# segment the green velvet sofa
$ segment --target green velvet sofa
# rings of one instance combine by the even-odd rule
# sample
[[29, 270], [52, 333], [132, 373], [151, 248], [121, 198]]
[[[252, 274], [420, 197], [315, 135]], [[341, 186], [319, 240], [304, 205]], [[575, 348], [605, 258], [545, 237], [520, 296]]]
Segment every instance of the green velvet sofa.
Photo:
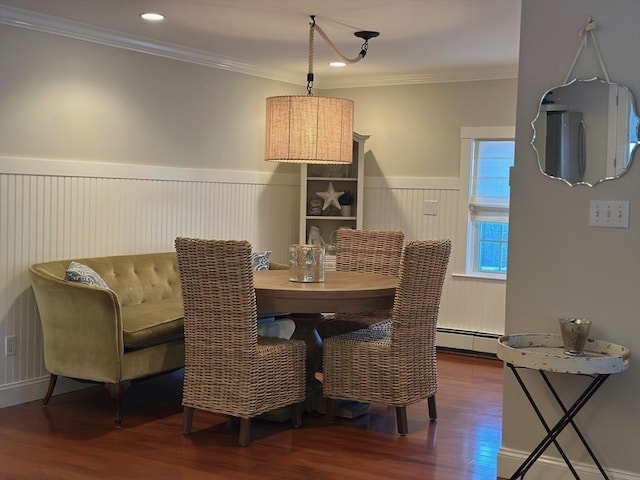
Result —
[[32, 265], [29, 269], [42, 326], [45, 366], [51, 375], [48, 391], [42, 403], [47, 404], [53, 393], [58, 375], [76, 379], [104, 383], [114, 400], [116, 425], [121, 425], [121, 410], [122, 398], [131, 381], [175, 370], [184, 367], [183, 313], [182, 292], [175, 252], [88, 258], [74, 260], [93, 269], [106, 282], [108, 289], [65, 280], [65, 273], [72, 260], [62, 260]]
[[[42, 328], [45, 366], [50, 374], [49, 387], [42, 404], [47, 405], [53, 393], [58, 376], [87, 381], [103, 383], [114, 399], [116, 425], [121, 426], [122, 399], [131, 381], [180, 369], [184, 366], [183, 314], [182, 291], [175, 252], [99, 257], [73, 260], [94, 270], [106, 284], [108, 289], [65, 280], [65, 274], [72, 261], [68, 259], [35, 264], [29, 268]], [[261, 335], [290, 337], [294, 327], [290, 319], [274, 316], [259, 319], [259, 331]], [[268, 269], [288, 269], [287, 265], [268, 261]]]

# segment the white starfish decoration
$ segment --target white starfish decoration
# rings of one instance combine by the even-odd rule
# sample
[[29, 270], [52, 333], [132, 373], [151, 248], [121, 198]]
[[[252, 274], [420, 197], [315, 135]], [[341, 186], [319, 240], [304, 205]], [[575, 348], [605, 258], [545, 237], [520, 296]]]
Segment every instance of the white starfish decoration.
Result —
[[336, 192], [331, 181], [329, 183], [327, 191], [323, 192], [317, 192], [316, 194], [321, 197], [324, 201], [324, 206], [323, 204], [322, 210], [324, 210], [331, 205], [336, 206], [341, 211], [341, 207], [339, 203], [338, 198], [344, 194], [344, 191]]

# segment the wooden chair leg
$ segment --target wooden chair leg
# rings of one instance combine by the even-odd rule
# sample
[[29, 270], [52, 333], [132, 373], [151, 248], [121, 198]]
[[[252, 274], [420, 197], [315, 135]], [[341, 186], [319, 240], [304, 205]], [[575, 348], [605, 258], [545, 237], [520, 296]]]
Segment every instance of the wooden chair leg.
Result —
[[437, 419], [436, 398], [434, 394], [433, 396], [427, 398], [428, 403], [428, 407], [429, 417], [431, 421], [435, 421]]
[[407, 413], [406, 407], [396, 407], [397, 426], [399, 434], [405, 437], [408, 432], [408, 428]]
[[249, 445], [250, 439], [250, 432], [251, 418], [240, 418], [240, 424], [239, 445], [245, 447]]
[[300, 428], [302, 424], [302, 415], [304, 407], [304, 402], [300, 402], [293, 405], [293, 412], [292, 419], [293, 427], [296, 428]]
[[49, 382], [48, 389], [42, 403], [43, 406], [46, 406], [52, 396], [58, 377], [57, 375], [51, 373]]
[[114, 422], [117, 427], [121, 427], [122, 423], [122, 418], [121, 414], [122, 406], [122, 402], [124, 395], [126, 391], [130, 385], [130, 381], [120, 382], [116, 384], [105, 384], [105, 388], [109, 391], [113, 400], [115, 411]]
[[327, 422], [331, 424], [335, 421], [335, 415], [336, 403], [335, 399], [327, 398], [326, 399], [326, 414]]
[[194, 407], [184, 407], [183, 412], [183, 435], [189, 435], [192, 430], [192, 424], [194, 412]]

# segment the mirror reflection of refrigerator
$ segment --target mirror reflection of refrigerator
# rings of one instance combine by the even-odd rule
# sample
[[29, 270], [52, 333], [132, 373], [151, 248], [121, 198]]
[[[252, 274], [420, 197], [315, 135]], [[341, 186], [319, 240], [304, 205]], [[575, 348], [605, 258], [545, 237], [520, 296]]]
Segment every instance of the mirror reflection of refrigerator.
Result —
[[547, 112], [545, 164], [545, 172], [552, 176], [562, 178], [573, 184], [583, 181], [586, 166], [585, 129], [581, 113], [568, 111]]

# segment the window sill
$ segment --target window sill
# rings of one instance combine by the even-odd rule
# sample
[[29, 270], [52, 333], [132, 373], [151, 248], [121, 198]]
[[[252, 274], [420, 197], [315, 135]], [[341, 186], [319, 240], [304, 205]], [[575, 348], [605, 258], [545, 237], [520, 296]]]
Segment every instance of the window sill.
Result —
[[472, 273], [453, 273], [451, 277], [460, 278], [476, 279], [489, 280], [502, 281], [502, 282], [506, 281], [506, 275], [500, 274], [494, 274]]

